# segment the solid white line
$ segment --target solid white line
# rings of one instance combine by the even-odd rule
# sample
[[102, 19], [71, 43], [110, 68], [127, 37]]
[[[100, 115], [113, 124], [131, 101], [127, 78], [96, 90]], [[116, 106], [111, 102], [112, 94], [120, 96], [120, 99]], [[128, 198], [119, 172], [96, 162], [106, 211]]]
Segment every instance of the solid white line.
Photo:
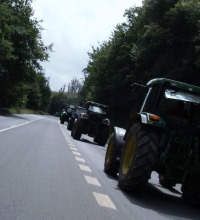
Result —
[[42, 119], [44, 118], [39, 118], [41, 119], [38, 119], [27, 122], [17, 125], [4, 129], [0, 130], [0, 132], [2, 132], [15, 128], [28, 124]]
[[99, 206], [100, 206], [116, 210], [116, 208], [112, 201], [111, 200], [108, 195], [99, 193], [93, 192], [93, 194]]
[[9, 125], [9, 128], [11, 128], [15, 126], [17, 126], [17, 124], [12, 124], [14, 125]]

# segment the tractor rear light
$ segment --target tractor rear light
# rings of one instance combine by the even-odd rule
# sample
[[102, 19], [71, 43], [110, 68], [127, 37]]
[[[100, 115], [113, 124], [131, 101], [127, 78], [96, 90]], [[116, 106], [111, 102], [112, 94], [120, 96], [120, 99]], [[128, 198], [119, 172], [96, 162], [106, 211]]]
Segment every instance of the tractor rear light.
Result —
[[109, 118], [108, 120], [107, 118], [103, 120], [103, 124], [104, 123], [108, 125], [110, 124]]
[[155, 115], [149, 115], [149, 119], [153, 121], [159, 122], [160, 121], [160, 117]]

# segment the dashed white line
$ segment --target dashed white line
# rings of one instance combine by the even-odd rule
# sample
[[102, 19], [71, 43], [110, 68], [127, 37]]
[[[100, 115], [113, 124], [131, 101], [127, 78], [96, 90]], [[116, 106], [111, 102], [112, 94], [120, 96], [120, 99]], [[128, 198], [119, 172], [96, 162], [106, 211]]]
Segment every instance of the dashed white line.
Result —
[[[108, 195], [100, 193], [94, 192], [93, 191], [93, 196], [94, 196], [99, 206], [115, 210], [117, 209], [116, 207]], [[75, 156], [75, 159], [80, 162], [86, 162], [81, 156], [80, 158], [81, 154], [78, 151], [78, 150], [64, 131], [63, 131], [61, 126], [59, 127], [61, 128], [63, 135], [64, 135], [69, 146], [72, 151], [73, 154], [78, 156]], [[87, 183], [93, 185], [101, 187], [101, 185], [98, 180], [97, 178], [91, 176], [85, 175], [84, 176], [84, 177]], [[91, 173], [92, 171], [89, 166], [84, 165], [80, 164], [79, 165], [80, 169], [83, 171], [89, 172]]]
[[92, 185], [99, 186], [100, 188], [101, 185], [97, 179], [97, 178], [85, 175], [84, 176], [85, 178], [87, 183]]
[[110, 199], [108, 195], [95, 192], [93, 192], [93, 194], [99, 206], [100, 206], [116, 210], [116, 208], [114, 204], [111, 199]]
[[87, 172], [92, 172], [90, 168], [87, 166], [79, 164], [80, 169]]
[[75, 158], [77, 161], [85, 163], [86, 162], [83, 158], [79, 157], [74, 156], [76, 157]]
[[74, 151], [71, 152], [75, 155], [81, 156], [82, 155], [78, 152]]
[[78, 151], [78, 149], [74, 147], [70, 147], [71, 150]]

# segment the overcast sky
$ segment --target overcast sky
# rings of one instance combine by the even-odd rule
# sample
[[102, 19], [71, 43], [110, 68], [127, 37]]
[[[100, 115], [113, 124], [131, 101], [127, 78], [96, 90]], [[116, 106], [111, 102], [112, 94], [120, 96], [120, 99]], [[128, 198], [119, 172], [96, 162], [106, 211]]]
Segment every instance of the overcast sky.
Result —
[[116, 25], [126, 20], [123, 16], [125, 9], [135, 6], [142, 6], [142, 0], [33, 0], [32, 8], [35, 12], [33, 16], [42, 21], [41, 26], [45, 29], [42, 33], [42, 38], [45, 45], [54, 44], [53, 48], [54, 52], [50, 53], [50, 57], [49, 61], [42, 64], [44, 68], [46, 77], [50, 77], [50, 86], [52, 91], [58, 91], [64, 84], [68, 85], [69, 82], [75, 77], [79, 79], [84, 78], [82, 71], [87, 65], [89, 58], [87, 52], [91, 52], [91, 46], [97, 47], [99, 42], [107, 41], [109, 38]]

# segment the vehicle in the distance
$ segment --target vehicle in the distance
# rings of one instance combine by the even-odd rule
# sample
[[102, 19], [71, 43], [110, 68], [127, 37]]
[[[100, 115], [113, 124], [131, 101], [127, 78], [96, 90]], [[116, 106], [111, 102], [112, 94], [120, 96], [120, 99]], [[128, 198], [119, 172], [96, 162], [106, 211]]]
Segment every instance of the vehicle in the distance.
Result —
[[91, 137], [94, 137], [94, 142], [98, 143], [100, 145], [104, 146], [107, 142], [110, 132], [110, 121], [107, 117], [108, 110], [108, 106], [98, 103], [90, 101], [87, 101], [86, 106], [86, 112], [80, 114], [72, 129], [72, 134], [71, 134], [73, 138], [78, 140], [80, 139], [82, 134], [86, 134]]
[[60, 115], [60, 123], [63, 124], [65, 123], [63, 122], [68, 122], [69, 118], [69, 116], [70, 118], [74, 109], [74, 105], [70, 105], [68, 106], [64, 109], [62, 111]]
[[81, 113], [85, 113], [87, 110], [84, 108], [79, 106], [74, 110], [76, 111], [73, 111], [71, 116], [68, 121], [67, 129], [71, 131], [74, 124], [74, 123], [78, 117]]

